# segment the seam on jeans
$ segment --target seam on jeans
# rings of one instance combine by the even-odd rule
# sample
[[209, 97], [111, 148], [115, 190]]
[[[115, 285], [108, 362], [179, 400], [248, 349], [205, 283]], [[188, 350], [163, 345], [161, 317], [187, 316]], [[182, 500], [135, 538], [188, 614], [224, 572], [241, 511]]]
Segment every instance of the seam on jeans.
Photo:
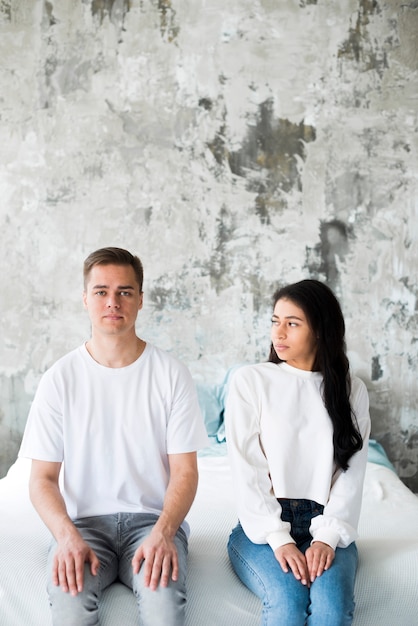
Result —
[[[235, 555], [245, 567], [247, 571], [251, 573], [253, 577], [259, 581], [260, 585], [264, 591], [264, 598], [267, 598], [267, 590], [262, 580], [253, 568], [249, 566], [248, 562], [245, 560], [243, 558], [240, 554], [235, 548], [234, 546], [230, 545], [230, 550], [234, 552]], [[266, 609], [270, 609], [271, 607], [269, 602], [263, 600], [263, 604]]]
[[98, 580], [98, 593], [100, 594], [103, 592], [102, 581], [104, 570], [110, 568], [115, 560], [117, 560], [117, 556], [113, 553], [112, 559], [107, 563], [106, 567], [104, 567], [100, 566], [97, 574]]

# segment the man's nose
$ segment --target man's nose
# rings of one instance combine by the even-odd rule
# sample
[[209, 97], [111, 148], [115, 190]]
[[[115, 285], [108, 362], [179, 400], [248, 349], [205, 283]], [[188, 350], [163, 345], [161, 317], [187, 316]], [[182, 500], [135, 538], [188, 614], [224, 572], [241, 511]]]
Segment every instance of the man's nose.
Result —
[[110, 309], [112, 307], [118, 308], [120, 305], [118, 296], [115, 294], [109, 294], [107, 300], [107, 305]]

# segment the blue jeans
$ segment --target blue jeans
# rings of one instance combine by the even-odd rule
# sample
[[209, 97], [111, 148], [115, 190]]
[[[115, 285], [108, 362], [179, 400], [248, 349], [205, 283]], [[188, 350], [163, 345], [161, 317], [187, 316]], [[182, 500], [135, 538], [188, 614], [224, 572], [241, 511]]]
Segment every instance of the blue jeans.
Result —
[[91, 576], [89, 563], [85, 565], [83, 591], [75, 596], [65, 592], [51, 582], [52, 561], [55, 550], [55, 541], [51, 544], [48, 560], [48, 592], [54, 626], [95, 626], [99, 624], [98, 609], [101, 593], [110, 585], [117, 580], [133, 590], [138, 605], [138, 624], [145, 626], [184, 626], [185, 620], [186, 590], [186, 575], [188, 544], [184, 531], [179, 529], [174, 539], [178, 554], [179, 568], [179, 576], [176, 582], [171, 580], [166, 588], [159, 587], [155, 592], [143, 585], [143, 568], [134, 576], [131, 562], [137, 548], [150, 533], [158, 518], [155, 514], [120, 513], [79, 519], [74, 522], [82, 536], [95, 552], [100, 561], [100, 567], [97, 576]]
[[[354, 609], [354, 585], [358, 559], [355, 542], [346, 548], [337, 548], [334, 560], [330, 568], [314, 581], [309, 588], [296, 579], [291, 571], [284, 573], [272, 550], [268, 544], [255, 544], [248, 539], [239, 523], [233, 530], [229, 538], [228, 551], [231, 563], [237, 575], [246, 586], [263, 601], [261, 626], [348, 626], [352, 624]], [[309, 530], [311, 518], [322, 513], [323, 507], [309, 500], [279, 500], [282, 507], [282, 520], [291, 522], [291, 534], [298, 547], [304, 554], [312, 540]]]

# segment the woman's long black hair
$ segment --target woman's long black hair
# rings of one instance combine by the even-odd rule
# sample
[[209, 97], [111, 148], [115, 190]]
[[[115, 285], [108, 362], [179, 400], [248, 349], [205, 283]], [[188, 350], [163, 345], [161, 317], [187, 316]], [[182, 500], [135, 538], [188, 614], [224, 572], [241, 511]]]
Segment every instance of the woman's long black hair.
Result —
[[[308, 279], [279, 288], [273, 295], [273, 308], [279, 299], [288, 299], [303, 310], [310, 326], [317, 339], [317, 350], [313, 370], [321, 372], [323, 376], [323, 385], [322, 390], [324, 403], [333, 425], [333, 432], [334, 458], [337, 465], [344, 471], [348, 469], [348, 462], [355, 452], [359, 451], [363, 445], [362, 437], [359, 431], [357, 421], [350, 404], [351, 380], [349, 370], [349, 363], [346, 355], [345, 328], [344, 318], [338, 301], [331, 289], [320, 281]], [[275, 363], [282, 362], [271, 343], [269, 361]]]

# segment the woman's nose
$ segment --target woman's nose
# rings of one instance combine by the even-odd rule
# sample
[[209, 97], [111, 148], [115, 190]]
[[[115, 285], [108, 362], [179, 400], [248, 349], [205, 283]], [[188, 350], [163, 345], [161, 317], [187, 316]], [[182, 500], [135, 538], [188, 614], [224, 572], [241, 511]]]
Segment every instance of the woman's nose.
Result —
[[285, 334], [285, 329], [283, 325], [278, 325], [274, 328], [274, 332], [275, 336], [279, 339], [284, 337], [286, 333]]

